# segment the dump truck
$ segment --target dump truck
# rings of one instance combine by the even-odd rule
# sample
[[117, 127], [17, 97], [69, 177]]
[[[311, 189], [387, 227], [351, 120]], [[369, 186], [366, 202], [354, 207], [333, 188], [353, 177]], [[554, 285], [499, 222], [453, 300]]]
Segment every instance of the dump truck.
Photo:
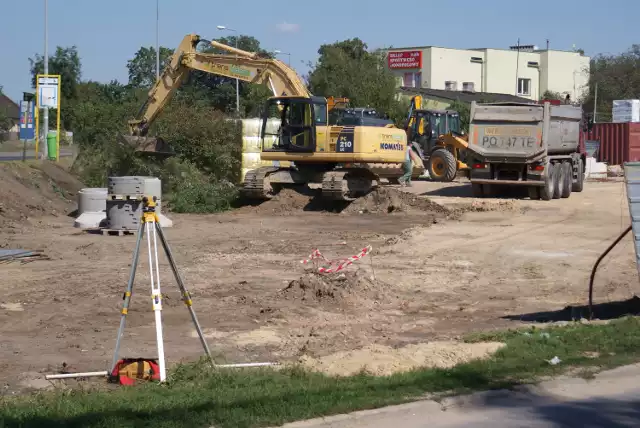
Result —
[[584, 168], [586, 157], [583, 147], [583, 133], [590, 129], [592, 122], [584, 116], [582, 107], [575, 105], [553, 105], [549, 103], [497, 103], [481, 104], [471, 102], [468, 139], [467, 162], [471, 169], [469, 175], [474, 195], [478, 197], [487, 196], [506, 186], [526, 186], [532, 200], [548, 200], [569, 197], [572, 192], [582, 192], [584, 184]]

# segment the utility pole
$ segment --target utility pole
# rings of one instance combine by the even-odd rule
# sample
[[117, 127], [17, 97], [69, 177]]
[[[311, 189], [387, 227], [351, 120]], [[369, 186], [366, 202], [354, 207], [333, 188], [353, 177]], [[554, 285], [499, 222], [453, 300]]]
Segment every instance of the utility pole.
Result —
[[594, 103], [593, 110], [593, 122], [595, 123], [597, 122], [596, 117], [597, 110], [598, 90], [598, 83], [596, 80], [595, 85]]
[[[44, 75], [48, 74], [48, 0], [44, 0], [44, 8], [45, 6], [44, 15]], [[49, 127], [49, 120], [48, 107], [44, 107], [43, 124], [43, 152], [45, 160], [48, 156], [48, 150], [47, 139]]]
[[517, 52], [516, 71], [516, 89], [515, 94], [517, 97], [519, 88], [518, 82], [519, 66], [520, 41], [519, 37], [517, 43]]
[[159, 39], [159, 0], [156, 0], [156, 80], [158, 80], [160, 75], [160, 62]]

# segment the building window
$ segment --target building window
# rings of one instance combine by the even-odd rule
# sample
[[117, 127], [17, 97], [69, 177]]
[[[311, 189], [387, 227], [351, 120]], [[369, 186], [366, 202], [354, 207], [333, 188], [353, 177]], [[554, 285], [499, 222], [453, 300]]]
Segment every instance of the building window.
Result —
[[457, 89], [457, 81], [445, 81], [445, 90], [452, 91], [456, 91]]
[[421, 72], [418, 72], [414, 73], [414, 87], [419, 88], [423, 87], [422, 86], [422, 74]]
[[410, 73], [404, 73], [404, 79], [403, 86], [408, 87], [414, 87], [414, 73], [408, 72]]
[[518, 81], [518, 95], [522, 95], [529, 96], [531, 95], [531, 79], [525, 78], [519, 78]]
[[408, 72], [403, 74], [403, 86], [406, 87], [420, 88], [422, 85], [422, 73], [420, 72]]

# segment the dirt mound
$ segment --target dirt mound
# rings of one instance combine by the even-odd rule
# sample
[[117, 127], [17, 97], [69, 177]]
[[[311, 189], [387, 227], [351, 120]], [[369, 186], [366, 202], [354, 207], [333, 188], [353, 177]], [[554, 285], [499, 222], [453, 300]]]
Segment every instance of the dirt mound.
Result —
[[415, 211], [424, 211], [444, 214], [448, 214], [449, 210], [443, 206], [428, 199], [393, 188], [385, 187], [379, 187], [367, 195], [352, 202], [344, 211], [348, 213], [389, 213]]
[[340, 352], [316, 359], [306, 356], [301, 357], [299, 361], [302, 365], [310, 369], [332, 375], [345, 376], [357, 374], [362, 371], [379, 376], [390, 375], [394, 373], [429, 367], [447, 368], [476, 359], [486, 358], [501, 348], [505, 344], [495, 342], [479, 343], [463, 343], [452, 341], [422, 343], [395, 349], [388, 346], [376, 345], [370, 345], [358, 350]]
[[45, 215], [67, 215], [76, 208], [76, 195], [79, 190], [84, 187], [81, 182], [63, 168], [51, 162], [6, 162], [0, 163], [0, 225], [6, 225], [12, 222]]
[[365, 196], [350, 202], [335, 201], [335, 202], [324, 200], [320, 197], [321, 191], [317, 189], [308, 189], [301, 191], [290, 189], [284, 189], [272, 199], [255, 206], [244, 207], [243, 209], [259, 214], [268, 214], [287, 215], [301, 211], [329, 212], [351, 214], [387, 214], [413, 212], [427, 212], [445, 215], [450, 214], [450, 210], [428, 199], [387, 187], [379, 187]]
[[251, 211], [261, 214], [272, 214], [285, 215], [307, 209], [315, 193], [314, 191], [307, 194], [301, 193], [293, 189], [282, 189], [275, 197], [256, 206], [250, 207], [246, 207]]
[[297, 280], [291, 281], [287, 287], [280, 292], [283, 298], [288, 299], [316, 303], [331, 302], [332, 304], [337, 301], [362, 304], [362, 300], [368, 300], [377, 301], [382, 299], [389, 286], [377, 280], [362, 269], [340, 273], [330, 274], [322, 274], [314, 272], [307, 273]]

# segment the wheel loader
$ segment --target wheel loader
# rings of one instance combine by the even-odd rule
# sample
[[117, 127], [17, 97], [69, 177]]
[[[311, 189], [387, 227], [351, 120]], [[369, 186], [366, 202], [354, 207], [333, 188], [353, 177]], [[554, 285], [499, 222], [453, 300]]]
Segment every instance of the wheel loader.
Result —
[[450, 182], [455, 178], [459, 170], [469, 170], [464, 160], [464, 153], [468, 145], [467, 137], [460, 131], [460, 119], [458, 111], [448, 110], [422, 109], [422, 96], [416, 95], [412, 99], [405, 127], [408, 140], [416, 154], [421, 158], [432, 180]]
[[[186, 36], [174, 53], [169, 64], [151, 90], [138, 118], [129, 122], [130, 134], [124, 139], [139, 151], [172, 153], [161, 138], [146, 137], [150, 126], [191, 70], [199, 70], [256, 84], [267, 84], [275, 95], [265, 102], [260, 140], [261, 147], [260, 158], [277, 164], [287, 162], [293, 165], [261, 167], [246, 173], [241, 192], [248, 198], [269, 199], [285, 187], [319, 183], [322, 188], [322, 196], [334, 200], [350, 201], [367, 193], [379, 184], [380, 175], [375, 170], [381, 165], [402, 163], [407, 145], [407, 134], [404, 130], [393, 127], [347, 125], [332, 125], [329, 120], [329, 109], [348, 103], [346, 99], [313, 96], [293, 69], [278, 59], [261, 58], [258, 54], [242, 50], [214, 41], [206, 41], [194, 33]], [[196, 48], [203, 41], [228, 53], [218, 54], [198, 52]], [[281, 123], [275, 133], [266, 125], [275, 117]]]

